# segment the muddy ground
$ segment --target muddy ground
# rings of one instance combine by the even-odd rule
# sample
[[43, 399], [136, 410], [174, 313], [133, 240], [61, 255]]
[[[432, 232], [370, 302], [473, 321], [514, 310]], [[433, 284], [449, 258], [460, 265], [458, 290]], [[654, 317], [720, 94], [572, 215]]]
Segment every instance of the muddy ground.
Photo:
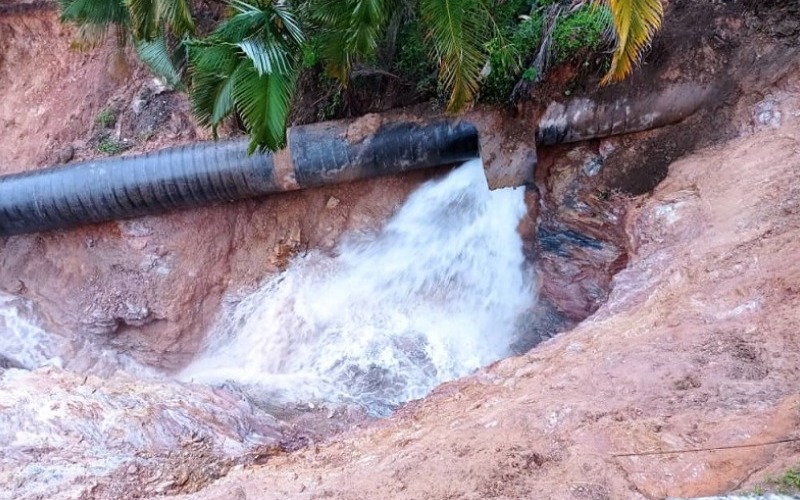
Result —
[[[800, 164], [798, 117], [800, 16], [795, 2], [706, 2], [671, 0], [664, 29], [639, 73], [629, 82], [600, 91], [576, 68], [558, 68], [519, 112], [528, 122], [569, 83], [578, 95], [637, 95], [687, 80], [715, 85], [717, 101], [682, 123], [654, 131], [540, 150], [535, 187], [526, 195], [530, 210], [520, 227], [529, 259], [538, 265], [541, 288], [539, 314], [530, 326], [544, 339], [568, 330], [523, 356], [504, 361], [472, 377], [443, 386], [430, 397], [411, 404], [390, 419], [337, 435], [345, 424], [324, 429], [329, 443], [290, 454], [291, 442], [259, 458], [265, 465], [237, 471], [197, 495], [201, 498], [655, 498], [739, 491], [800, 461], [794, 442], [761, 446], [764, 442], [797, 438], [797, 316], [798, 192], [794, 186]], [[332, 249], [344, 232], [376, 230], [421, 182], [441, 172], [427, 172], [275, 196], [270, 198], [58, 232], [0, 239], [0, 291], [31, 300], [50, 330], [81, 337], [167, 371], [183, 367], [198, 350], [226, 295], [245, 293], [309, 248]], [[133, 153], [209, 137], [192, 122], [186, 98], [159, 85], [130, 58], [123, 64], [113, 45], [82, 53], [68, 48], [75, 33], [59, 24], [51, 4], [36, 1], [23, 8], [0, 4], [0, 131], [1, 174], [103, 155], [98, 146], [109, 138]], [[186, 483], [158, 477], [152, 488], [133, 487], [175, 457], [161, 454], [117, 489], [106, 483], [83, 491], [88, 497], [149, 496], [163, 483], [162, 494], [195, 491], [228, 471], [233, 462]], [[106, 110], [114, 111], [113, 124], [97, 119]], [[207, 466], [208, 456], [198, 454], [197, 470]], [[732, 449], [685, 452], [728, 446]]]
[[[599, 499], [687, 497], [753, 490], [768, 476], [777, 475], [800, 462], [800, 410], [799, 269], [794, 262], [800, 246], [800, 187], [793, 181], [800, 171], [800, 120], [795, 116], [782, 126], [703, 151], [672, 164], [668, 177], [651, 196], [640, 199], [624, 220], [632, 260], [613, 280], [611, 296], [595, 314], [571, 331], [538, 346], [525, 356], [504, 360], [474, 376], [441, 386], [429, 398], [410, 404], [391, 419], [311, 449], [271, 459], [266, 465], [233, 473], [189, 499], [256, 498], [329, 498], [352, 499], [484, 498]], [[798, 93], [782, 109], [796, 109]]]

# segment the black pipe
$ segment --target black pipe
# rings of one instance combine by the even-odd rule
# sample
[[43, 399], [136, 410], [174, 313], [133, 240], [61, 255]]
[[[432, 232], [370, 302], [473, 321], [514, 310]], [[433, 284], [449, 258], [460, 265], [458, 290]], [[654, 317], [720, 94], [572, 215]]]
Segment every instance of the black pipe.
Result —
[[479, 156], [478, 131], [468, 122], [442, 120], [430, 123], [414, 121], [386, 123], [374, 115], [354, 121], [331, 122], [290, 128], [287, 149], [275, 154], [246, 154], [247, 141], [201, 143], [135, 156], [90, 161], [0, 177], [0, 236], [74, 227], [82, 224], [128, 218], [214, 203], [255, 197], [267, 194], [462, 162]]
[[696, 112], [702, 107], [717, 100], [719, 96], [719, 89], [692, 83], [672, 85], [660, 91], [638, 96], [625, 96], [615, 99], [601, 99], [577, 98], [565, 103], [552, 102], [537, 122], [536, 143], [540, 145], [548, 145], [575, 142], [642, 131], [661, 127], [679, 122]]

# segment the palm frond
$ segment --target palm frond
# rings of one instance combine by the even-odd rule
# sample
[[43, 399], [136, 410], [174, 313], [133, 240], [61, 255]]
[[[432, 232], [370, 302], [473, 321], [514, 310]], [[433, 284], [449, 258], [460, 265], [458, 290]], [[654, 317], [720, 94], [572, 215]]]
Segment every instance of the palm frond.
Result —
[[162, 31], [170, 32], [179, 37], [194, 33], [195, 25], [187, 0], [124, 0], [130, 14], [131, 22], [131, 28], [135, 38], [139, 40], [151, 41], [161, 35]]
[[233, 111], [231, 94], [232, 78], [238, 66], [245, 63], [237, 54], [234, 46], [230, 44], [216, 44], [205, 41], [187, 42], [187, 49], [192, 72], [190, 98], [194, 114], [201, 126], [210, 126], [216, 137], [216, 127]]
[[61, 20], [72, 22], [79, 25], [96, 25], [100, 26], [119, 25], [126, 25], [129, 21], [128, 12], [123, 0], [60, 0], [61, 16]]
[[275, 151], [281, 148], [285, 145], [286, 128], [297, 78], [295, 73], [283, 73], [261, 74], [251, 65], [243, 65], [240, 71], [236, 71], [232, 91], [234, 104], [239, 113], [250, 135], [250, 141], [249, 152], [267, 149]]
[[450, 94], [447, 108], [448, 112], [460, 112], [470, 106], [474, 100], [479, 88], [481, 71], [485, 62], [483, 47], [491, 26], [491, 16], [480, 0], [420, 0], [419, 4], [421, 19], [427, 32], [427, 38], [431, 45], [431, 55], [439, 64], [439, 82]]
[[296, 85], [305, 38], [295, 14], [286, 4], [265, 2], [252, 5], [240, 0], [230, 0], [236, 14], [227, 20], [205, 39], [187, 42], [192, 71], [191, 101], [194, 113], [202, 125], [211, 126], [215, 134], [217, 126], [235, 111], [239, 113], [245, 126], [251, 137], [250, 152], [260, 149], [276, 150], [284, 145], [287, 122]]
[[369, 58], [375, 54], [389, 18], [388, 11], [390, 6], [388, 0], [320, 0], [314, 2], [311, 10], [313, 19], [321, 26], [320, 47], [327, 72], [346, 86], [354, 61], [360, 58]]
[[141, 61], [146, 64], [155, 75], [164, 79], [172, 88], [182, 88], [180, 72], [173, 58], [173, 51], [169, 50], [167, 42], [163, 35], [150, 41], [140, 40], [136, 42], [135, 47], [137, 53]]
[[188, 0], [158, 0], [158, 12], [160, 21], [163, 22], [169, 31], [179, 37], [189, 34], [195, 33], [195, 24]]
[[131, 29], [135, 38], [139, 40], [149, 41], [158, 36], [159, 31], [158, 0], [124, 0], [129, 11], [131, 22]]
[[628, 76], [632, 71], [634, 66], [641, 58], [643, 54], [649, 47], [656, 32], [660, 28], [664, 13], [663, 5], [660, 0], [594, 0], [606, 3], [610, 9], [616, 41], [616, 46], [609, 71], [601, 81], [602, 85], [621, 80]]

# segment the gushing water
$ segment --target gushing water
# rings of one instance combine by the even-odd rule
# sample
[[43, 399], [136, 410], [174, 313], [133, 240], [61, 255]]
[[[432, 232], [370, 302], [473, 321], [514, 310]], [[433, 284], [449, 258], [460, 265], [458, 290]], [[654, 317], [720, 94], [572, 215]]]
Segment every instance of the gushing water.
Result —
[[0, 363], [31, 369], [48, 364], [61, 364], [57, 354], [64, 349], [65, 342], [50, 335], [41, 328], [27, 319], [21, 311], [25, 305], [11, 296], [0, 294]]
[[525, 209], [521, 189], [489, 191], [480, 161], [470, 161], [441, 180], [423, 185], [379, 234], [345, 241], [333, 257], [316, 252], [295, 260], [287, 270], [226, 311], [212, 335], [207, 351], [182, 373], [184, 379], [214, 384], [231, 382], [266, 392], [273, 400], [298, 401], [356, 402], [376, 413], [384, 413], [402, 402], [422, 397], [440, 383], [457, 378], [510, 354], [510, 345], [517, 339], [518, 319], [534, 302], [531, 275], [524, 262], [521, 239], [516, 229]]

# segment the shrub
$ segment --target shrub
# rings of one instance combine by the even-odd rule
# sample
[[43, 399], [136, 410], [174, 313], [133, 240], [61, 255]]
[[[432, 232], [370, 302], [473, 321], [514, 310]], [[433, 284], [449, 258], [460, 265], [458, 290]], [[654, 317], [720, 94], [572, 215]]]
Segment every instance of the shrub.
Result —
[[117, 118], [114, 110], [108, 107], [104, 107], [96, 117], [96, 124], [103, 128], [109, 128], [113, 127], [116, 123]]

